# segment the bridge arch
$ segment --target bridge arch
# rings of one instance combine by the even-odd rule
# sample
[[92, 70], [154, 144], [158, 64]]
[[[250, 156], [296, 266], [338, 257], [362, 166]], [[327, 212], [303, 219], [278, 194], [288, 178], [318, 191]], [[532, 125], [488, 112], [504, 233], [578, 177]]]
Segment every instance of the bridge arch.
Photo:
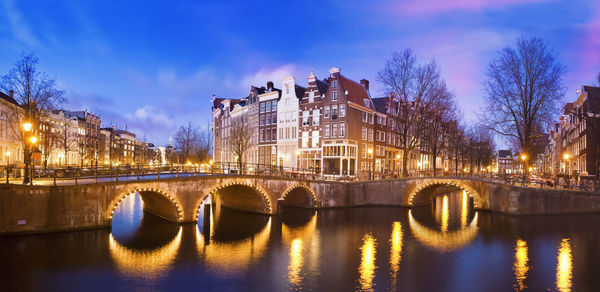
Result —
[[[474, 208], [478, 209], [482, 207], [481, 200], [481, 196], [478, 191], [464, 183], [452, 181], [453, 180], [434, 180], [436, 181], [424, 182], [417, 186], [414, 191], [411, 192], [408, 198], [408, 202], [409, 206], [415, 206], [415, 203], [419, 203], [416, 199], [420, 195], [427, 195], [427, 191], [435, 191], [435, 188], [444, 187], [457, 190], [462, 190], [466, 191], [469, 196], [473, 198], [473, 202]], [[434, 194], [429, 193], [430, 196]]]
[[183, 221], [184, 217], [183, 211], [181, 205], [175, 197], [168, 193], [158, 189], [152, 188], [141, 188], [139, 189], [135, 189], [119, 196], [112, 201], [110, 205], [108, 218], [112, 223], [113, 216], [117, 208], [120, 204], [127, 196], [133, 195], [138, 192], [144, 204], [144, 211], [160, 217], [170, 221], [178, 223]]
[[301, 184], [296, 184], [287, 188], [282, 194], [279, 200], [283, 205], [288, 206], [308, 208], [317, 208], [317, 198], [315, 193], [309, 186]]
[[[263, 214], [272, 214], [272, 205], [267, 192], [256, 185], [241, 181], [234, 181], [232, 182], [223, 183], [215, 187], [209, 188], [211, 190], [202, 195], [195, 205], [194, 212], [194, 220], [198, 222], [199, 211], [207, 197], [212, 194], [220, 191], [219, 196], [222, 205], [229, 208]], [[237, 190], [237, 195], [233, 195], [232, 193]]]

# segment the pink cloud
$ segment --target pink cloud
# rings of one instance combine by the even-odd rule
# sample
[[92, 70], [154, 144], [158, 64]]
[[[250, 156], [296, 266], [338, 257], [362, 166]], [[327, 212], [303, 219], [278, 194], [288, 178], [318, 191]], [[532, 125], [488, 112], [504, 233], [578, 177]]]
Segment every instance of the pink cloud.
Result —
[[427, 0], [425, 1], [403, 1], [395, 7], [396, 11], [402, 14], [433, 14], [452, 11], [481, 11], [487, 9], [491, 9], [522, 4], [545, 2], [550, 0]]

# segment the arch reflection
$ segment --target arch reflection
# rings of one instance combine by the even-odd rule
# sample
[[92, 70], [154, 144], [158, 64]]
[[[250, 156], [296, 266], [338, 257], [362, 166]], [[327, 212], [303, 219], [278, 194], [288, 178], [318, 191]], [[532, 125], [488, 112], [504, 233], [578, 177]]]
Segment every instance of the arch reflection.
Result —
[[[263, 256], [267, 246], [271, 231], [271, 218], [259, 215], [235, 211], [224, 208], [219, 211], [218, 218], [212, 218], [216, 215], [211, 215], [211, 221], [210, 236], [206, 236], [200, 231], [200, 227], [196, 225], [196, 250], [199, 256], [214, 270], [221, 274], [226, 275], [237, 274], [247, 269], [250, 264]], [[241, 229], [245, 232], [236, 232]]]
[[306, 225], [297, 227], [292, 227], [295, 226], [286, 224], [286, 220], [282, 220], [282, 242], [289, 246], [288, 282], [295, 287], [300, 287], [303, 280], [302, 271], [304, 264], [304, 254], [306, 249], [311, 255], [310, 259], [315, 259], [319, 257], [318, 242], [316, 248], [313, 243], [312, 249], [307, 245], [314, 242], [313, 234], [315, 236], [317, 216], [315, 213]]
[[376, 254], [376, 240], [373, 236], [369, 233], [364, 235], [363, 240], [363, 244], [360, 249], [361, 249], [361, 262], [359, 268], [359, 274], [360, 276], [359, 281], [360, 287], [358, 288], [362, 291], [374, 291], [374, 287], [373, 280], [375, 276], [376, 264], [375, 266]]
[[518, 238], [515, 248], [515, 261], [513, 267], [515, 275], [516, 283], [514, 286], [515, 290], [521, 291], [527, 288], [525, 281], [527, 277], [527, 274], [530, 268], [528, 264], [529, 260], [528, 255], [528, 251], [527, 242]]
[[399, 265], [402, 259], [403, 235], [401, 222], [393, 222], [392, 232], [390, 240], [391, 249], [390, 252], [390, 266], [392, 277], [392, 290], [395, 290], [397, 285], [397, 274], [399, 270]]
[[177, 235], [167, 244], [159, 248], [151, 250], [138, 250], [130, 248], [120, 244], [116, 241], [111, 233], [109, 236], [109, 248], [111, 257], [117, 266], [118, 270], [124, 274], [147, 278], [154, 278], [166, 272], [171, 267], [181, 244], [182, 230], [180, 226]]
[[566, 238], [562, 240], [558, 252], [557, 260], [556, 277], [556, 286], [559, 291], [564, 292], [571, 291], [572, 283], [572, 254], [571, 245], [569, 240], [570, 239]]
[[469, 244], [476, 237], [478, 230], [477, 222], [478, 220], [478, 213], [476, 212], [470, 224], [466, 227], [457, 231], [445, 232], [441, 232], [427, 227], [416, 221], [412, 214], [412, 210], [409, 210], [409, 226], [416, 239], [423, 244], [431, 248], [443, 251], [448, 251], [461, 248]]

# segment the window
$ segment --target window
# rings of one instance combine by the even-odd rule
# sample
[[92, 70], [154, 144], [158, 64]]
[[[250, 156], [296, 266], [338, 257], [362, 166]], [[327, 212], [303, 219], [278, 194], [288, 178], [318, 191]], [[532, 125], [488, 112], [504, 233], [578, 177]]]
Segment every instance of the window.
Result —
[[312, 147], [318, 147], [319, 145], [319, 131], [313, 131], [312, 134]]
[[369, 100], [367, 99], [363, 99], [363, 101], [365, 105], [365, 107], [369, 108], [370, 106]]
[[332, 81], [332, 88], [337, 88], [337, 81]]
[[332, 123], [332, 128], [331, 137], [333, 138], [337, 136], [337, 125], [338, 127], [337, 123]]
[[345, 123], [341, 122], [340, 121], [339, 128], [339, 137], [344, 137], [345, 135]]
[[329, 118], [330, 112], [330, 108], [329, 106], [325, 106], [324, 109], [324, 118]]
[[260, 103], [260, 113], [264, 113], [265, 111], [265, 103]]
[[316, 109], [314, 110], [313, 111], [313, 125], [319, 125], [320, 121], [320, 110]]
[[341, 104], [340, 106], [339, 104], [339, 116], [341, 117], [345, 117], [346, 113], [346, 106], [345, 104]]
[[266, 102], [266, 107], [265, 111], [268, 112], [272, 111], [271, 110], [271, 104], [270, 102]]
[[302, 146], [303, 148], [307, 148], [308, 146], [308, 133], [309, 135], [308, 131], [303, 131], [302, 134]]
[[275, 141], [277, 136], [277, 130], [278, 129], [274, 128], [272, 130], [272, 140]]
[[302, 125], [304, 126], [308, 126], [309, 124], [309, 112], [310, 111], [307, 110], [303, 111], [302, 121], [303, 121]]
[[296, 137], [297, 129], [294, 125], [294, 127], [292, 127], [292, 139], [295, 139]]
[[332, 120], [333, 120], [337, 119], [338, 115], [338, 110], [337, 105], [333, 105], [331, 108], [331, 116]]
[[272, 111], [277, 111], [277, 101], [275, 100], [271, 102], [272, 104]]
[[367, 129], [366, 127], [362, 127], [362, 140], [367, 140]]
[[285, 83], [284, 88], [286, 94], [289, 94], [289, 86], [290, 85], [286, 84]]
[[279, 135], [278, 139], [283, 139], [283, 131], [279, 131]]
[[367, 114], [366, 112], [362, 112], [362, 122], [366, 122], [364, 123], [368, 122]]
[[260, 142], [263, 142], [265, 138], [265, 130], [263, 129], [261, 130], [260, 131]]
[[333, 101], [337, 101], [338, 99], [338, 92], [336, 91], [335, 90], [332, 94], [332, 99]]
[[265, 141], [267, 142], [271, 140], [271, 132], [268, 128], [265, 132], [266, 136], [265, 137]]
[[362, 158], [366, 158], [367, 150], [367, 144], [362, 144], [362, 152], [361, 150], [362, 154]]
[[324, 129], [324, 137], [327, 138], [329, 137], [330, 133], [330, 126], [329, 124], [325, 124]]
[[373, 141], [373, 136], [374, 132], [373, 134], [373, 129], [369, 129], [368, 134], [369, 141]]
[[369, 119], [369, 123], [372, 124], [373, 124], [374, 121], [373, 114], [368, 114]]

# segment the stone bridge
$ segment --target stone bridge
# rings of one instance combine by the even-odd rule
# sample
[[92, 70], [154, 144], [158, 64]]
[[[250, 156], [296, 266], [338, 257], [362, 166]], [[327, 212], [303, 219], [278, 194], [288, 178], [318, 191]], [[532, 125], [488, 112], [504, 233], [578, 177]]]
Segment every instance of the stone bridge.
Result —
[[600, 195], [587, 193], [518, 187], [481, 180], [449, 177], [404, 179], [361, 182], [337, 182], [275, 177], [217, 175], [192, 177], [126, 181], [64, 186], [36, 186], [0, 185], [0, 233], [19, 233], [92, 228], [110, 226], [114, 212], [125, 197], [138, 192], [142, 198], [145, 211], [178, 223], [195, 222], [202, 204], [209, 195], [213, 202], [230, 208], [269, 215], [277, 214], [280, 205], [284, 205], [317, 209], [376, 205], [410, 207], [428, 202], [437, 193], [455, 190], [465, 190], [473, 199], [474, 208], [478, 209], [517, 215], [600, 212]]

